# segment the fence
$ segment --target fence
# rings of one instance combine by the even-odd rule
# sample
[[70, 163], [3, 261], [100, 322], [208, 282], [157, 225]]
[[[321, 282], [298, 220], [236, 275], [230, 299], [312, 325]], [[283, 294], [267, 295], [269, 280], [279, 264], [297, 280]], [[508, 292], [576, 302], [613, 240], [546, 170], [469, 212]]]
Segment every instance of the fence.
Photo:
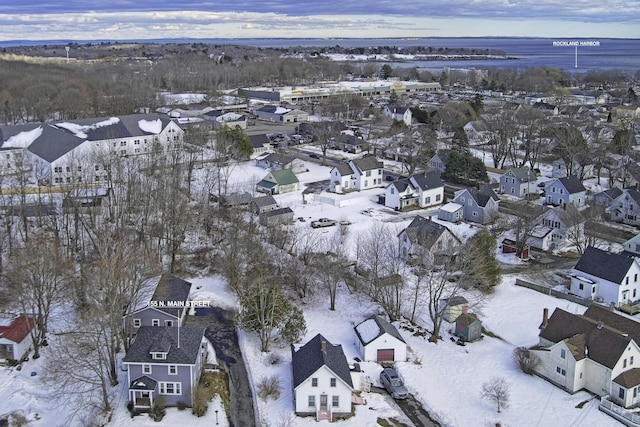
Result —
[[581, 305], [588, 306], [592, 303], [592, 300], [569, 294], [565, 292], [554, 289], [547, 286], [540, 285], [525, 281], [517, 278], [515, 284], [519, 286], [534, 290], [541, 293], [553, 296], [557, 298], [565, 299], [570, 301]]
[[599, 409], [604, 412], [617, 419], [621, 422], [628, 426], [640, 426], [640, 415], [617, 405], [611, 401], [606, 397], [601, 397], [601, 403]]

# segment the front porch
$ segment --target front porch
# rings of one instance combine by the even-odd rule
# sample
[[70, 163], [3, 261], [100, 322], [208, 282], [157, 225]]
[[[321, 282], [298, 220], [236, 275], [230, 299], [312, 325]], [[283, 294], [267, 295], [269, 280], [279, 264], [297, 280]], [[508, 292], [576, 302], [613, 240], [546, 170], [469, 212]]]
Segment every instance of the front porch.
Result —
[[627, 426], [634, 427], [640, 427], [640, 414], [631, 410], [625, 408], [616, 404], [610, 400], [607, 395], [601, 398], [601, 402], [599, 406], [599, 409], [622, 423]]

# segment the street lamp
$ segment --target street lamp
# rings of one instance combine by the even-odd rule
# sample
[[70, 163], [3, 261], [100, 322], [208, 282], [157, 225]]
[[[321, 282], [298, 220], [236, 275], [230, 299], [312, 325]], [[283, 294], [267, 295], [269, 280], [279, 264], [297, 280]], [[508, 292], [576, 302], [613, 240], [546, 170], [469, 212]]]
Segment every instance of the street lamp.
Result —
[[216, 420], [216, 425], [220, 424], [218, 422], [218, 410], [215, 410]]

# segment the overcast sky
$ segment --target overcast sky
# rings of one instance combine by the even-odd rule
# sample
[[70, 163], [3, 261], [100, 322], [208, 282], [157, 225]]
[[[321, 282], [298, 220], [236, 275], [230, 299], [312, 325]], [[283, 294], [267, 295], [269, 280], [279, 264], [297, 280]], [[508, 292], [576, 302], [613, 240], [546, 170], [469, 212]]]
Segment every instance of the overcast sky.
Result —
[[118, 40], [176, 38], [276, 38], [283, 37], [306, 38], [343, 37], [378, 38], [395, 37], [500, 36], [591, 38], [640, 38], [640, 0], [572, 0], [568, 1], [546, 0], [450, 0], [446, 1], [424, 0], [405, 1], [391, 0], [261, 0], [213, 0], [209, 1], [189, 0], [105, 0], [100, 2], [83, 0], [1, 0], [0, 5], [0, 41], [15, 40], [52, 40], [61, 39], [84, 40]]

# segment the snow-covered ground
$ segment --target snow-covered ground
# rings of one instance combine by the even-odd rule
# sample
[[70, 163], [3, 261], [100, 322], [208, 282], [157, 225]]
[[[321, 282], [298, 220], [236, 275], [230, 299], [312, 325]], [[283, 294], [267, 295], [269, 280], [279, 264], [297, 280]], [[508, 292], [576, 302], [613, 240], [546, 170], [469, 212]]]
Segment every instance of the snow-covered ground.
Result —
[[[401, 329], [401, 333], [411, 348], [409, 361], [398, 363], [397, 369], [405, 379], [410, 392], [445, 426], [487, 426], [500, 422], [503, 426], [617, 426], [617, 422], [596, 409], [598, 400], [592, 400], [581, 408], [575, 406], [592, 398], [586, 392], [569, 395], [542, 379], [521, 373], [511, 358], [516, 346], [529, 346], [536, 343], [543, 309], [560, 307], [571, 312], [582, 313], [585, 307], [515, 286], [515, 275], [505, 277], [494, 293], [473, 308], [487, 329], [500, 338], [485, 337], [481, 341], [461, 347], [448, 340], [450, 325], [445, 324], [441, 332], [444, 340], [436, 345]], [[304, 217], [306, 222], [297, 221], [293, 226], [319, 233], [335, 233], [339, 227], [311, 230], [310, 220], [326, 217], [349, 222], [347, 235], [352, 239], [378, 221], [400, 230], [417, 214], [434, 217], [438, 209], [398, 213], [377, 204], [377, 195], [384, 191], [379, 189], [349, 195], [309, 194], [302, 198], [302, 191], [274, 196], [279, 204], [293, 208], [296, 217]], [[41, 376], [43, 359], [26, 362], [21, 371], [11, 368], [0, 368], [0, 414], [21, 409], [34, 426], [63, 426], [72, 409], [52, 397], [52, 385], [42, 383]], [[333, 343], [342, 345], [349, 361], [357, 356], [353, 326], [380, 310], [365, 297], [350, 294], [344, 287], [339, 289], [336, 311], [330, 311], [328, 296], [320, 294], [305, 300], [303, 308], [308, 327], [304, 342], [321, 333]], [[277, 401], [258, 402], [259, 415], [263, 426], [316, 426], [314, 419], [294, 417], [291, 384], [291, 357], [289, 348], [273, 348], [281, 357], [280, 364], [272, 364], [267, 355], [261, 353], [257, 337], [251, 333], [240, 333], [240, 339], [253, 382], [273, 374], [280, 378], [283, 393]], [[188, 410], [169, 409], [162, 423], [155, 423], [145, 416], [131, 418], [127, 410], [126, 373], [120, 371], [121, 381], [117, 389], [116, 411], [108, 425], [115, 427], [135, 425], [197, 426], [214, 425], [216, 408], [220, 425], [228, 425], [220, 401], [213, 401], [205, 418], [197, 418]], [[408, 421], [388, 396], [367, 392], [365, 405], [358, 406], [354, 417], [335, 424], [348, 427], [375, 426], [378, 417]], [[236, 307], [236, 298], [220, 277], [186, 278], [193, 282], [192, 299], [209, 299], [215, 306]], [[490, 403], [479, 398], [482, 384], [494, 376], [502, 376], [511, 383], [511, 406], [499, 414]], [[229, 184], [237, 191], [253, 191], [253, 185], [267, 174], [266, 170], [247, 163], [236, 168]], [[303, 184], [329, 179], [329, 168], [308, 162], [308, 171], [298, 176]], [[470, 237], [478, 228], [467, 224], [454, 225], [446, 223], [462, 239]], [[365, 372], [377, 383], [380, 367], [372, 363], [362, 363]], [[371, 217], [360, 212], [368, 207], [379, 213]], [[423, 313], [418, 320], [428, 326], [428, 317]], [[518, 263], [505, 255], [500, 260], [509, 263]], [[330, 201], [337, 198], [343, 203], [341, 208]]]

